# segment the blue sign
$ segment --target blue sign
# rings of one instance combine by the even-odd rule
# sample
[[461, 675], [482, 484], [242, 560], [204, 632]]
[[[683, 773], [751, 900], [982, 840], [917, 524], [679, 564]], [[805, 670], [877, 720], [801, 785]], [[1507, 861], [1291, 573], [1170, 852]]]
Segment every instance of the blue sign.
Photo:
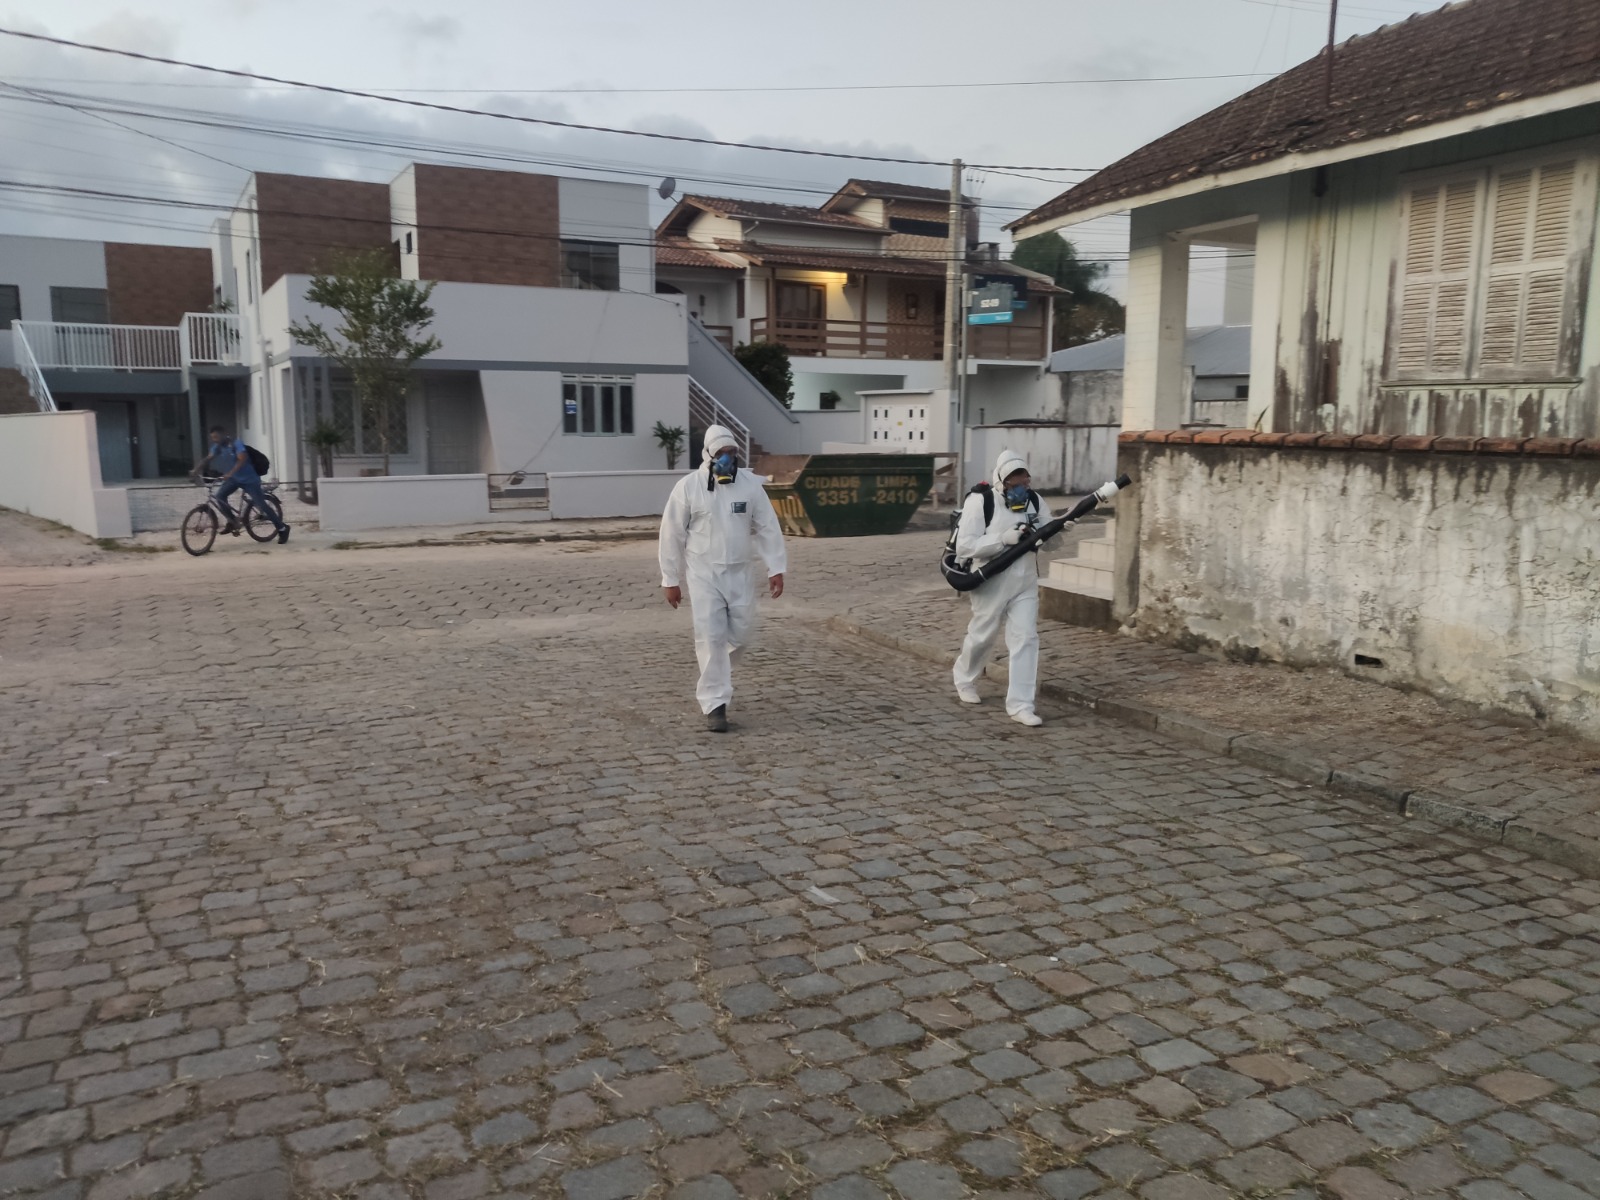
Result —
[[1009, 311], [1001, 311], [997, 312], [972, 312], [968, 314], [968, 325], [983, 325], [1007, 323], [1013, 323], [1013, 314]]

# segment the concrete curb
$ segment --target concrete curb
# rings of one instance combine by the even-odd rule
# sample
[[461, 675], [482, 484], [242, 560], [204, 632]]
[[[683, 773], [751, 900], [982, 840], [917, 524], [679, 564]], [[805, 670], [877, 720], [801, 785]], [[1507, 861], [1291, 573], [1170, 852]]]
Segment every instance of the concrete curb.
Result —
[[659, 530], [635, 530], [631, 531], [599, 531], [538, 534], [496, 535], [446, 540], [421, 538], [410, 540], [384, 541], [358, 541], [353, 539], [317, 549], [352, 550], [408, 548], [420, 547], [441, 548], [455, 548], [491, 545], [541, 544], [551, 542], [656, 540], [659, 536]]
[[[1039, 691], [1042, 696], [1193, 745], [1210, 753], [1231, 757], [1282, 777], [1329, 788], [1373, 803], [1409, 819], [1425, 821], [1493, 843], [1500, 843], [1567, 867], [1591, 877], [1600, 878], [1600, 842], [1498, 810], [1479, 808], [1452, 797], [1365, 774], [1354, 768], [1315, 759], [1267, 734], [1226, 728], [1181, 712], [1106, 696], [1088, 687], [1041, 682]], [[829, 628], [948, 667], [953, 661], [951, 654], [925, 642], [892, 636], [838, 615], [825, 620]], [[1006, 678], [1005, 668], [992, 664], [985, 673], [1000, 682]]]

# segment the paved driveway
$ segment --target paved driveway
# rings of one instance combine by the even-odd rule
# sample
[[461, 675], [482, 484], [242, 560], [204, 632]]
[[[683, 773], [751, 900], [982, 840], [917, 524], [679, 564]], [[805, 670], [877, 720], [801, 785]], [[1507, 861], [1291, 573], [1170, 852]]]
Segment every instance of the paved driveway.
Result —
[[888, 542], [796, 544], [792, 588], [739, 673], [733, 736], [706, 735], [694, 706], [688, 617], [659, 605], [648, 544], [169, 558], [0, 575], [0, 1192], [59, 1197], [629, 1197], [1138, 1197], [1155, 1200], [1243, 1195], [1562, 1197], [1600, 1194], [1600, 889], [1561, 868], [1401, 822], [1369, 807], [1079, 713], [1055, 712], [1039, 731], [955, 703], [941, 669], [830, 636], [816, 624]]

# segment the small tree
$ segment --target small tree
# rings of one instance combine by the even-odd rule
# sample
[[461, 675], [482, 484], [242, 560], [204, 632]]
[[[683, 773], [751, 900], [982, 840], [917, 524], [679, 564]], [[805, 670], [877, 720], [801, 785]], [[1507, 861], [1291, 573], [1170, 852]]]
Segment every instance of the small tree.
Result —
[[775, 398], [787, 408], [792, 407], [793, 391], [793, 378], [788, 349], [780, 343], [763, 342], [751, 344], [741, 344], [735, 348], [734, 355], [750, 374]]
[[413, 364], [441, 347], [437, 337], [419, 337], [435, 316], [428, 302], [435, 284], [399, 279], [387, 253], [377, 250], [345, 253], [335, 260], [332, 272], [313, 276], [306, 292], [307, 299], [336, 313], [342, 321], [331, 333], [315, 321], [295, 322], [289, 329], [292, 339], [333, 360], [350, 374], [364, 432], [376, 428], [386, 476], [390, 469], [391, 407], [404, 401]]
[[666, 453], [668, 470], [674, 470], [682, 453], [685, 434], [683, 427], [667, 427], [663, 421], [657, 421], [652, 432], [656, 440]]
[[321, 477], [332, 477], [334, 473], [333, 464], [334, 451], [345, 441], [344, 435], [337, 425], [326, 418], [319, 418], [316, 422], [304, 435], [304, 442], [315, 451], [321, 470]]

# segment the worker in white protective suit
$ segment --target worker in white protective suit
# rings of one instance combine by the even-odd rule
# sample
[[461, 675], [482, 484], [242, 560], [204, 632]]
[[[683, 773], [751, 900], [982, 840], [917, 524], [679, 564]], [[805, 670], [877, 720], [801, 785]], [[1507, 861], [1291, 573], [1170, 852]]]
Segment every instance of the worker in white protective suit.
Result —
[[[1039, 650], [1037, 620], [1039, 607], [1037, 559], [1028, 553], [969, 593], [972, 615], [960, 655], [953, 666], [953, 679], [959, 700], [971, 704], [981, 703], [976, 685], [1003, 622], [1010, 669], [1005, 711], [1013, 720], [1032, 727], [1043, 723], [1035, 711]], [[986, 519], [987, 497], [977, 488], [966, 497], [957, 529], [956, 557], [980, 565], [1019, 541], [1028, 530], [1052, 519], [1048, 505], [1029, 487], [1030, 477], [1025, 460], [1013, 451], [1003, 450], [997, 459], [992, 484], [992, 514]]]
[[759, 556], [766, 565], [769, 595], [775, 599], [783, 594], [786, 552], [779, 520], [763, 486], [765, 480], [737, 462], [738, 440], [724, 427], [712, 426], [705, 433], [702, 465], [675, 484], [663, 514], [659, 542], [661, 581], [667, 603], [676, 610], [682, 598], [682, 585], [687, 582], [700, 672], [696, 695], [711, 732], [727, 731], [727, 707], [732, 697], [732, 663], [750, 642], [756, 622], [756, 598], [752, 575], [753, 556]]

